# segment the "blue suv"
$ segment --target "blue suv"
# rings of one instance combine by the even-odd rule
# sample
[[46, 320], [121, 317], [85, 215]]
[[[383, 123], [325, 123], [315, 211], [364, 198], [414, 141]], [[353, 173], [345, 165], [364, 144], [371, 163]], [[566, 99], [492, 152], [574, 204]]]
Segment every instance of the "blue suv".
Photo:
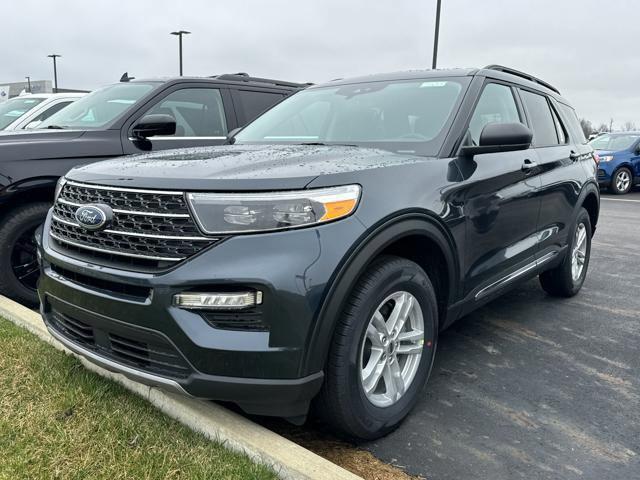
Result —
[[634, 185], [640, 183], [640, 132], [606, 133], [597, 137], [590, 142], [591, 146], [596, 150], [600, 158], [598, 173], [598, 182], [601, 187], [608, 187], [612, 192], [619, 195], [628, 193]]

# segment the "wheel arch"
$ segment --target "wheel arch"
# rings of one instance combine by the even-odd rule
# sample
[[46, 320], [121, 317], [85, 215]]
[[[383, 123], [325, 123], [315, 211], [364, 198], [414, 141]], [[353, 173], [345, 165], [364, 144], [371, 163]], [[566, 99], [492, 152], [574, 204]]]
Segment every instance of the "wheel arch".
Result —
[[0, 192], [0, 219], [4, 218], [7, 214], [17, 207], [31, 203], [46, 201], [53, 203], [53, 198], [57, 181], [59, 177], [47, 176], [45, 177], [31, 178], [11, 184]]
[[[425, 212], [406, 212], [381, 222], [366, 232], [348, 253], [344, 257], [330, 283], [307, 341], [307, 347], [301, 367], [301, 376], [310, 371], [316, 372], [324, 368], [334, 331], [346, 301], [356, 283], [374, 259], [383, 254], [394, 254], [417, 262], [432, 276], [434, 272], [425, 261], [436, 258], [439, 264], [438, 274], [431, 278], [439, 294], [440, 326], [444, 324], [448, 307], [455, 302], [459, 280], [459, 266], [455, 244], [452, 236], [442, 221], [433, 214]], [[417, 239], [422, 239], [425, 245], [432, 248], [428, 251], [437, 255], [421, 255], [416, 246]], [[403, 252], [402, 247], [414, 247]]]
[[585, 208], [589, 214], [592, 230], [592, 236], [595, 232], [599, 217], [600, 205], [600, 199], [599, 188], [593, 183], [588, 183], [583, 189], [580, 195], [579, 200], [577, 203], [577, 208], [575, 215], [576, 217], [580, 208]]

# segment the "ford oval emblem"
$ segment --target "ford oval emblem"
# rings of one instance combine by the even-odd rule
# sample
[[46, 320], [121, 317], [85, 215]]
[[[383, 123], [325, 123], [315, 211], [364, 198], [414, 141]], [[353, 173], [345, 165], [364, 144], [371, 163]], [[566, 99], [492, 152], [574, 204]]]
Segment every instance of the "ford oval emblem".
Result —
[[113, 212], [109, 206], [105, 205], [85, 205], [78, 208], [75, 213], [75, 217], [79, 225], [86, 230], [95, 231], [104, 229], [113, 220]]

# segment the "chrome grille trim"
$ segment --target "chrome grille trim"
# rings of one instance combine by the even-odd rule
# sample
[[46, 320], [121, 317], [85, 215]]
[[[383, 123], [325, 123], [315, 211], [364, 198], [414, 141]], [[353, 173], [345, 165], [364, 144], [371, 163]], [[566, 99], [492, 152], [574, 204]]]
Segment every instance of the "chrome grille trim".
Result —
[[185, 193], [181, 191], [150, 190], [140, 189], [125, 187], [115, 187], [99, 185], [96, 185], [67, 180], [65, 184], [72, 185], [84, 188], [87, 188], [99, 190], [118, 191], [122, 191], [136, 193], [143, 193], [163, 195], [182, 195]]
[[[123, 231], [119, 230], [105, 229], [105, 233], [115, 234], [125, 236], [129, 236], [146, 238], [150, 238], [172, 240], [206, 241], [216, 240], [216, 238], [208, 237], [182, 236], [157, 235]], [[63, 219], [52, 213], [52, 219], [73, 227], [82, 228], [79, 224]]]
[[[150, 216], [162, 217], [171, 218], [191, 218], [190, 214], [169, 214], [154, 212], [148, 212], [136, 211], [117, 209], [112, 209], [114, 213], [120, 213], [133, 215]], [[82, 204], [71, 202], [62, 198], [58, 198], [58, 202], [71, 206], [76, 207], [82, 206]]]
[[146, 255], [127, 253], [100, 248], [95, 247], [61, 238], [52, 232], [49, 233], [51, 237], [60, 242], [68, 244], [81, 249], [85, 249], [108, 254], [136, 258], [151, 260], [176, 262], [181, 261], [185, 258], [182, 257], [175, 258], [167, 257], [161, 257]]

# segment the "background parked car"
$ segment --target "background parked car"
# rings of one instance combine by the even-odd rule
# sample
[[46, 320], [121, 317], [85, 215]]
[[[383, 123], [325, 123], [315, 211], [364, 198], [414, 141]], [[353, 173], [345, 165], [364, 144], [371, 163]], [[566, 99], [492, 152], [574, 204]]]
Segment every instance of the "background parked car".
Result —
[[622, 133], [612, 133], [604, 134], [594, 139], [590, 143], [600, 157], [600, 162], [598, 172], [598, 181], [601, 187], [608, 187], [614, 194], [626, 194], [632, 189], [633, 185], [640, 183], [640, 132], [624, 132]]
[[244, 125], [287, 96], [308, 85], [251, 77], [244, 73], [204, 78], [183, 77], [166, 80], [124, 81], [95, 91], [48, 118], [37, 129], [18, 133], [0, 135], [0, 293], [28, 304], [38, 303], [35, 288], [38, 275], [35, 245], [33, 239], [35, 228], [42, 223], [52, 202], [57, 179], [73, 167], [117, 156], [172, 148], [217, 145], [226, 142], [228, 132]]
[[28, 129], [37, 127], [39, 124], [86, 94], [84, 93], [60, 93], [58, 94], [28, 94], [13, 98], [0, 105], [0, 130], [10, 131]]

